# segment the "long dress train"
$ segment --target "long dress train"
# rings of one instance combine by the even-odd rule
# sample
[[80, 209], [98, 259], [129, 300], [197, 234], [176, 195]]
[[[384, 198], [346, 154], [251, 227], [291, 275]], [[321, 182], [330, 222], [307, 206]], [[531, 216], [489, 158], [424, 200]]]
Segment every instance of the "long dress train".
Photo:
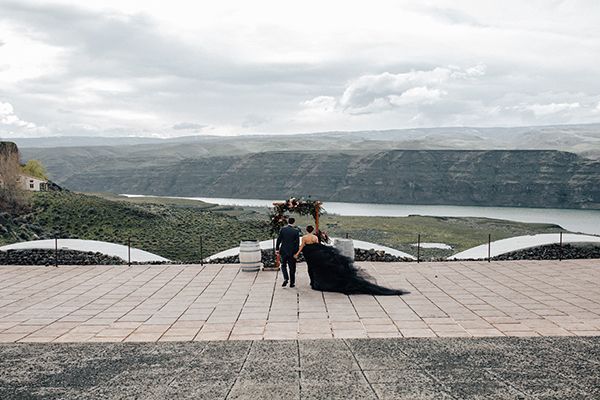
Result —
[[398, 295], [409, 293], [406, 291], [387, 288], [372, 282], [373, 278], [364, 271], [354, 266], [353, 261], [347, 257], [343, 256], [336, 248], [319, 244], [305, 245], [302, 252], [307, 263], [308, 271], [311, 281], [311, 287], [315, 290], [323, 291], [340, 292], [346, 294]]

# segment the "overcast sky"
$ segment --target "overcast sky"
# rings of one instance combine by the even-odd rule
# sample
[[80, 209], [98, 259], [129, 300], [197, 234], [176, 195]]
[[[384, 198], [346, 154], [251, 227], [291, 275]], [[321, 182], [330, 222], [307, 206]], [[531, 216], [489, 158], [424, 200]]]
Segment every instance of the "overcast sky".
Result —
[[448, 126], [505, 126], [600, 122], [600, 0], [556, 0], [324, 1], [228, 1], [130, 0], [29, 2], [0, 0], [0, 138], [58, 135], [137, 136], [175, 136], [201, 134], [280, 133]]

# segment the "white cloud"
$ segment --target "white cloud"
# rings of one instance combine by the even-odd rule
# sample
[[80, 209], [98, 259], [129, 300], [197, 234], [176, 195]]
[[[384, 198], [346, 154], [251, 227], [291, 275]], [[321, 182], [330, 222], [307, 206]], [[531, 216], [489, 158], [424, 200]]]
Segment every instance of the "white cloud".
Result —
[[11, 103], [5, 102], [0, 102], [0, 124], [14, 128], [36, 129], [36, 125], [34, 123], [25, 121], [20, 119], [14, 112], [14, 109]]
[[334, 97], [330, 96], [319, 96], [309, 100], [302, 102], [302, 106], [308, 109], [311, 109], [315, 111], [324, 112], [324, 113], [333, 111], [337, 105], [337, 101]]
[[457, 67], [454, 67], [454, 70], [451, 77], [458, 78], [474, 78], [479, 77], [485, 75], [487, 68], [486, 64], [477, 64], [477, 65], [469, 67], [462, 71]]
[[318, 123], [319, 121], [343, 118], [342, 113], [338, 110], [338, 106], [336, 98], [331, 96], [319, 96], [309, 100], [301, 102], [301, 108], [293, 119], [294, 122], [304, 124], [306, 123], [311, 124]]
[[319, 96], [302, 103], [305, 107], [313, 104], [332, 110], [337, 107], [349, 114], [356, 115], [383, 112], [397, 107], [429, 105], [439, 102], [448, 94], [449, 87], [457, 82], [479, 78], [485, 74], [486, 66], [480, 64], [464, 69], [455, 66], [439, 67], [429, 70], [412, 70], [408, 72], [396, 73], [385, 72], [380, 74], [374, 74], [364, 75], [350, 81], [338, 100], [330, 96]]
[[388, 98], [391, 104], [395, 106], [400, 106], [412, 104], [432, 104], [441, 100], [442, 97], [448, 93], [446, 91], [439, 89], [430, 89], [426, 87], [415, 87], [407, 90], [400, 95], [389, 95]]
[[516, 110], [523, 111], [529, 111], [533, 112], [537, 116], [546, 116], [554, 114], [566, 112], [574, 110], [579, 109], [581, 106], [579, 102], [572, 103], [566, 103], [530, 104], [522, 104], [511, 108]]
[[350, 82], [341, 96], [340, 103], [344, 108], [349, 109], [356, 107], [364, 107], [379, 98], [383, 98], [394, 94], [399, 95], [413, 87], [432, 85], [438, 85], [448, 80], [451, 72], [449, 68], [436, 68], [429, 71], [413, 71], [395, 74], [387, 72], [379, 74], [364, 75]]

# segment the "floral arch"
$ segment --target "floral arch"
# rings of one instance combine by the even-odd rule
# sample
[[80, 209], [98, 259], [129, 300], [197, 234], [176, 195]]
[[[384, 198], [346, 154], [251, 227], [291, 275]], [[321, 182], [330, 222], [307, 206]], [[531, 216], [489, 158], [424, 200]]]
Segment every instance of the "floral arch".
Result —
[[303, 216], [311, 215], [315, 220], [315, 227], [317, 232], [319, 232], [319, 216], [323, 214], [322, 202], [310, 199], [301, 199], [291, 198], [285, 201], [273, 203], [273, 207], [271, 211], [270, 218], [271, 232], [276, 235], [282, 227], [286, 224], [287, 220], [285, 213], [287, 212], [296, 213]]

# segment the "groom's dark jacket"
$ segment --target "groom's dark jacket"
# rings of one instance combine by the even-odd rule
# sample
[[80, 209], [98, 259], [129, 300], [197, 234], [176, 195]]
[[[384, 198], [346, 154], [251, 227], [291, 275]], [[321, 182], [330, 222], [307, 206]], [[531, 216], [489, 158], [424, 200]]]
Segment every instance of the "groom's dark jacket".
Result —
[[281, 229], [278, 238], [277, 237], [276, 249], [279, 250], [282, 257], [287, 256], [293, 256], [299, 249], [299, 242], [301, 234], [300, 229], [289, 225], [287, 225]]

